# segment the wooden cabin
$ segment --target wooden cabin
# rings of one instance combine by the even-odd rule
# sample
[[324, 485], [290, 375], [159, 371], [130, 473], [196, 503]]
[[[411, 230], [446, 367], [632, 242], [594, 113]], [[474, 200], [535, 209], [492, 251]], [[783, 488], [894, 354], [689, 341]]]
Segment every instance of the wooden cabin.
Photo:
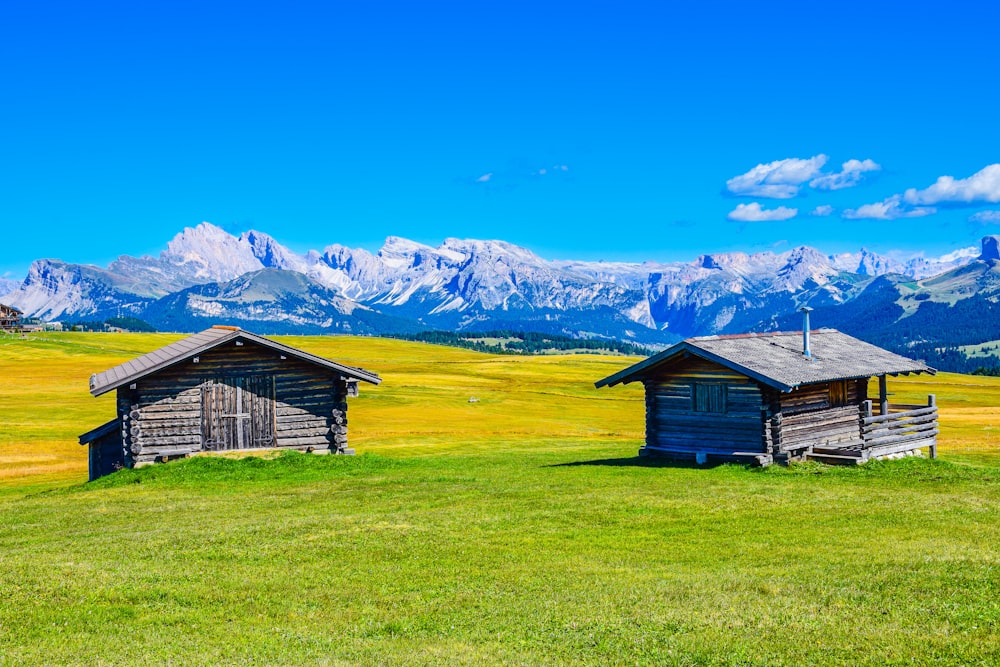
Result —
[[90, 392], [96, 397], [115, 390], [117, 397], [117, 417], [80, 437], [80, 443], [89, 446], [90, 480], [121, 468], [166, 461], [206, 451], [269, 449], [291, 449], [321, 453], [354, 453], [347, 445], [347, 398], [358, 394], [358, 381], [380, 384], [379, 376], [364, 369], [347, 366], [234, 327], [216, 326], [90, 377]]
[[[860, 463], [872, 458], [918, 453], [925, 446], [936, 456], [937, 412], [933, 395], [925, 405], [893, 405], [888, 402], [886, 376], [937, 372], [920, 361], [911, 360], [832, 329], [811, 331], [700, 337], [687, 339], [645, 360], [597, 382], [597, 388], [639, 381], [645, 386], [646, 412], [646, 439], [639, 455], [654, 455], [705, 462], [709, 460], [731, 460], [765, 464], [815, 458], [828, 463]], [[868, 398], [869, 379], [879, 378], [880, 395], [875, 401]]]
[[22, 318], [23, 312], [9, 305], [0, 304], [0, 330], [11, 332], [18, 332], [21, 330]]

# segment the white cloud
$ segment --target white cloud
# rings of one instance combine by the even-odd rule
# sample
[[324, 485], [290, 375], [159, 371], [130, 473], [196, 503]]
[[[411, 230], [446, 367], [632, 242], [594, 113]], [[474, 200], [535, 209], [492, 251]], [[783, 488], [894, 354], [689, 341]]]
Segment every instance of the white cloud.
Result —
[[979, 223], [985, 224], [1000, 223], [1000, 210], [986, 210], [974, 214], [969, 217], [969, 221]]
[[891, 220], [903, 218], [921, 217], [935, 213], [936, 209], [929, 207], [911, 207], [904, 204], [900, 195], [894, 195], [880, 202], [863, 205], [855, 209], [845, 210], [842, 215], [845, 219], [864, 219]]
[[861, 160], [851, 159], [842, 164], [842, 170], [838, 173], [824, 174], [810, 181], [810, 187], [821, 190], [837, 190], [859, 185], [864, 173], [882, 170], [882, 166], [870, 159]]
[[834, 207], [830, 205], [822, 205], [818, 206], [810, 212], [811, 216], [823, 217], [832, 215], [834, 212]]
[[932, 186], [922, 190], [908, 189], [903, 196], [906, 202], [913, 205], [923, 205], [943, 203], [960, 205], [985, 202], [994, 203], [1000, 202], [1000, 164], [995, 163], [987, 166], [970, 177], [963, 179], [956, 179], [950, 176], [940, 176]]
[[760, 204], [756, 202], [748, 204], [740, 204], [726, 216], [729, 220], [743, 222], [774, 221], [778, 221], [787, 220], [794, 217], [798, 214], [798, 209], [781, 206], [771, 210], [762, 209]]
[[727, 180], [726, 185], [729, 192], [735, 195], [787, 199], [797, 195], [802, 184], [821, 175], [821, 169], [828, 159], [826, 155], [820, 154], [808, 159], [790, 158], [758, 165], [746, 173]]
[[484, 183], [489, 182], [493, 175], [492, 173], [486, 173], [476, 179], [475, 178], [475, 182], [480, 183]]
[[824, 154], [819, 154], [808, 159], [790, 158], [760, 164], [744, 174], [730, 179], [726, 182], [727, 191], [735, 195], [786, 199], [795, 197], [806, 184], [815, 189], [822, 190], [838, 190], [858, 185], [862, 181], [864, 174], [881, 170], [882, 166], [870, 159], [861, 160], [851, 159], [843, 163], [839, 172], [825, 173], [821, 170], [829, 158]]

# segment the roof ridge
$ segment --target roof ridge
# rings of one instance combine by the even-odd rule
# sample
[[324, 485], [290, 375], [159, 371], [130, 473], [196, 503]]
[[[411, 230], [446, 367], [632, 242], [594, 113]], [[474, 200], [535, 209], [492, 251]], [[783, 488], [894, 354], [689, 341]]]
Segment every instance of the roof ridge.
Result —
[[[712, 335], [691, 337], [684, 339], [684, 342], [691, 342], [717, 340], [726, 340], [794, 336], [802, 336], [803, 330], [787, 330], [785, 331], [757, 332], [751, 332], [735, 334], [716, 334]], [[833, 328], [825, 327], [823, 328], [810, 329], [810, 334], [825, 333], [843, 333], [838, 330]]]
[[139, 379], [159, 372], [205, 352], [212, 350], [228, 342], [242, 337], [258, 345], [340, 373], [376, 384], [382, 382], [378, 375], [362, 368], [350, 366], [308, 352], [236, 327], [218, 325], [190, 335], [91, 376], [90, 381], [90, 391], [95, 397]]
[[689, 354], [723, 365], [782, 391], [789, 391], [801, 385], [838, 380], [913, 373], [936, 373], [923, 361], [914, 360], [836, 330], [827, 328], [816, 330], [811, 358], [805, 358], [798, 344], [791, 344], [791, 338], [801, 336], [803, 332], [773, 332], [689, 338], [596, 383], [598, 387], [630, 382], [643, 377], [657, 367]]

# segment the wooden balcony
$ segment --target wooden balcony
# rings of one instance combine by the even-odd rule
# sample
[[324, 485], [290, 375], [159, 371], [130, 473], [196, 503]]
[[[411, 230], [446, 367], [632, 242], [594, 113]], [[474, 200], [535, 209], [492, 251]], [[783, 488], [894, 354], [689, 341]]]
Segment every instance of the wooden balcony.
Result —
[[864, 443], [865, 459], [928, 447], [931, 458], [936, 458], [936, 437], [939, 433], [938, 424], [938, 414], [935, 396], [930, 394], [926, 405], [887, 404], [883, 414], [873, 414], [873, 405], [871, 401], [865, 401], [862, 419], [862, 432]]
[[878, 414], [873, 411], [873, 402], [869, 400], [863, 403], [860, 419], [861, 439], [850, 444], [813, 447], [806, 457], [823, 462], [838, 464], [860, 464], [874, 458], [908, 453], [927, 447], [931, 459], [937, 456], [938, 414], [935, 395], [930, 395], [926, 405], [880, 403]]

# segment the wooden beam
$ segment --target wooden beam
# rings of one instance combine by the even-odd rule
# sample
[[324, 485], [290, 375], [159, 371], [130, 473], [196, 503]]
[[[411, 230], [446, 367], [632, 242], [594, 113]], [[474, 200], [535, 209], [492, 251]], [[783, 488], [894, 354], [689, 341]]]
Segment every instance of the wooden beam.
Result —
[[888, 403], [887, 382], [886, 375], [879, 375], [879, 389], [880, 411], [880, 415], [888, 415]]
[[[936, 437], [931, 445], [930, 443], [929, 449], [930, 459], [937, 459], [937, 450]], [[928, 407], [936, 407], [936, 395], [931, 393], [928, 397]]]

